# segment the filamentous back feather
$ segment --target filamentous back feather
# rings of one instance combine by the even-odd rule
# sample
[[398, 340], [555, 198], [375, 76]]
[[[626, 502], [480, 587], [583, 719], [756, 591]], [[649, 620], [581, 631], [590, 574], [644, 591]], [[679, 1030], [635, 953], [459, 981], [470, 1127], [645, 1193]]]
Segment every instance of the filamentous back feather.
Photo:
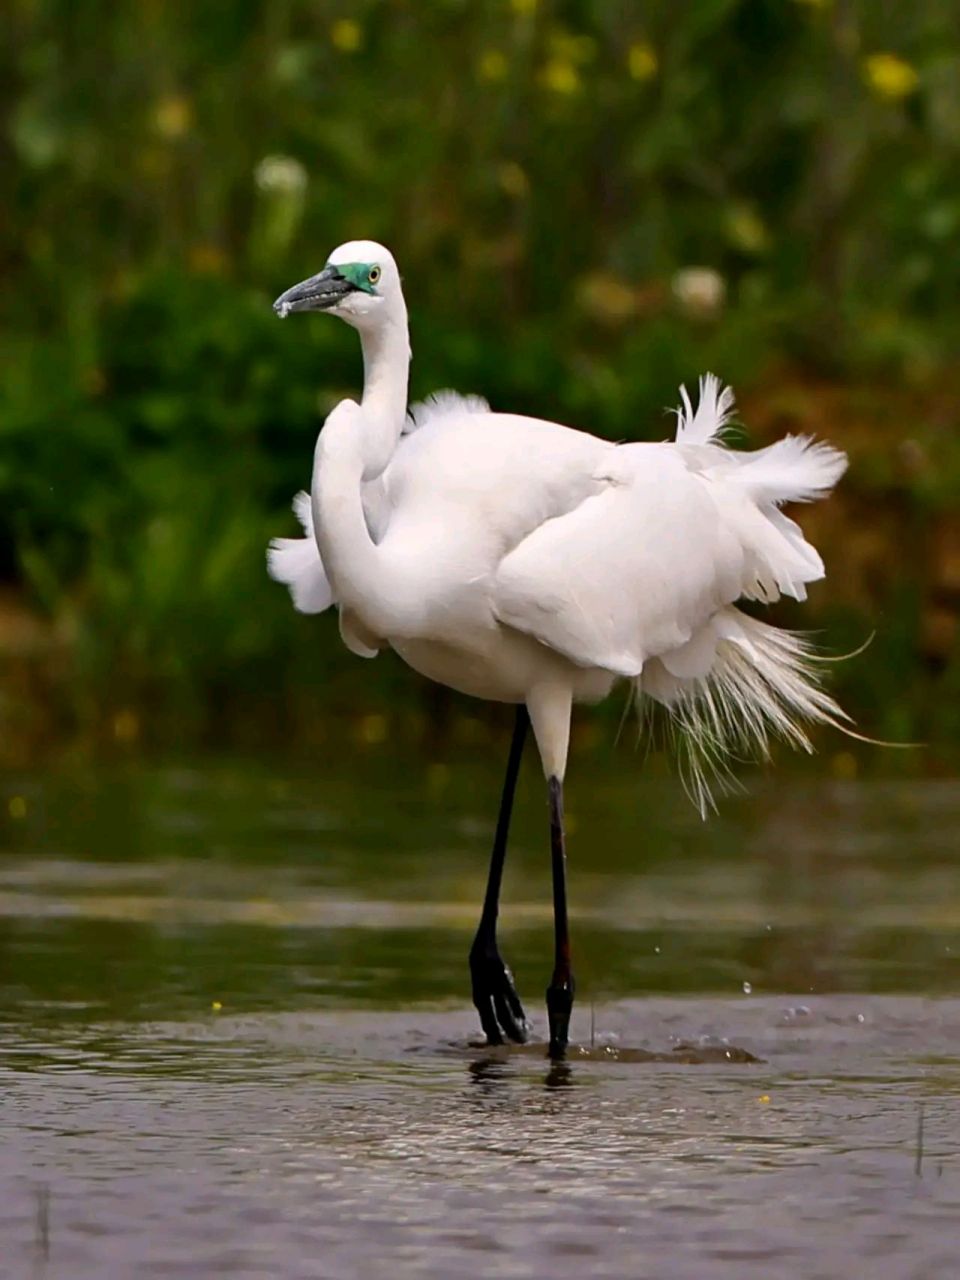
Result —
[[403, 429], [403, 434], [408, 434], [421, 428], [428, 423], [455, 414], [482, 414], [490, 412], [489, 404], [484, 398], [477, 395], [463, 395], [448, 388], [429, 394], [425, 399], [410, 406]]
[[773, 738], [810, 753], [813, 749], [806, 729], [819, 722], [843, 730], [850, 718], [822, 687], [822, 671], [812, 645], [803, 635], [766, 624], [731, 606], [719, 612], [710, 624], [717, 640], [710, 670], [693, 679], [674, 676], [661, 659], [651, 659], [634, 685], [637, 707], [646, 726], [653, 728], [654, 703], [663, 709], [678, 757], [685, 788], [703, 817], [714, 806], [713, 788], [728, 792], [734, 784], [729, 759], [768, 759]]

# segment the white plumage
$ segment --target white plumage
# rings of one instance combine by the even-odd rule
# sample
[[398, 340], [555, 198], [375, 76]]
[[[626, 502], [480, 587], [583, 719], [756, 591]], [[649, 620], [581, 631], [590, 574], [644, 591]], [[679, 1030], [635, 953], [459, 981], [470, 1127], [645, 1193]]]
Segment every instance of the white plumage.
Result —
[[[785, 594], [802, 601], [808, 583], [823, 577], [822, 559], [778, 506], [825, 496], [847, 466], [843, 453], [800, 436], [751, 453], [734, 452], [719, 442], [735, 405], [732, 392], [710, 374], [702, 379], [695, 413], [683, 388], [676, 443], [617, 445], [549, 422], [489, 412], [485, 401], [445, 392], [414, 408], [382, 479], [359, 486], [365, 508], [374, 507], [384, 528], [376, 549], [389, 580], [382, 600], [363, 599], [349, 579], [340, 584], [339, 607], [366, 632], [366, 654], [390, 643], [418, 669], [467, 693], [518, 702], [541, 664], [553, 676], [566, 664], [572, 699], [603, 695], [618, 675], [670, 711], [686, 736], [694, 798], [702, 812], [709, 803], [708, 773], [719, 771], [725, 754], [766, 753], [771, 735], [808, 747], [803, 722], [843, 718], [843, 713], [820, 688], [807, 643], [731, 608], [740, 599], [770, 602]], [[317, 552], [308, 494], [299, 494], [294, 504], [306, 538], [274, 540], [268, 557], [271, 575], [288, 586], [299, 611], [320, 612], [335, 601]], [[524, 650], [517, 637], [533, 638], [541, 649]], [[362, 414], [347, 430], [363, 434]], [[401, 594], [407, 603], [390, 615]]]
[[845, 469], [846, 457], [833, 447], [793, 436], [755, 452], [734, 452], [723, 441], [734, 407], [733, 393], [710, 374], [701, 379], [696, 409], [682, 387], [675, 442], [616, 444], [552, 422], [490, 411], [485, 401], [443, 392], [405, 414], [409, 349], [405, 308], [394, 260], [382, 247], [365, 241], [337, 249], [324, 273], [287, 292], [276, 304], [280, 313], [319, 306], [334, 311], [359, 329], [364, 347], [365, 383], [362, 405], [345, 400], [331, 413], [317, 442], [311, 495], [294, 500], [306, 538], [275, 540], [269, 554], [270, 573], [289, 587], [298, 610], [317, 613], [336, 601], [346, 645], [366, 657], [388, 645], [420, 673], [474, 696], [527, 705], [547, 778], [563, 782], [572, 702], [603, 698], [619, 678], [631, 682], [638, 703], [661, 705], [676, 728], [688, 787], [702, 813], [710, 803], [710, 776], [725, 776], [728, 757], [767, 751], [772, 736], [808, 749], [805, 723], [846, 718], [821, 685], [806, 641], [742, 613], [737, 601], [804, 600], [807, 586], [825, 573], [819, 555], [780, 507], [825, 497]]
[[301, 492], [294, 497], [292, 508], [303, 529], [304, 538], [277, 538], [271, 541], [267, 556], [268, 572], [273, 579], [289, 587], [295, 608], [300, 612], [308, 614], [323, 612], [334, 603], [331, 589], [318, 554], [314, 531], [310, 497], [309, 493]]

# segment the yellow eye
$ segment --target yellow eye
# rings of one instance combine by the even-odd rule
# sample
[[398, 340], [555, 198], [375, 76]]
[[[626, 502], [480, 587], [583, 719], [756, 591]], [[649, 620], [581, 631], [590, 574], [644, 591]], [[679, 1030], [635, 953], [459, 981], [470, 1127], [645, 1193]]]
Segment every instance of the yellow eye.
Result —
[[378, 266], [372, 266], [368, 274], [368, 279], [370, 283], [375, 285], [379, 280], [381, 276], [381, 268]]

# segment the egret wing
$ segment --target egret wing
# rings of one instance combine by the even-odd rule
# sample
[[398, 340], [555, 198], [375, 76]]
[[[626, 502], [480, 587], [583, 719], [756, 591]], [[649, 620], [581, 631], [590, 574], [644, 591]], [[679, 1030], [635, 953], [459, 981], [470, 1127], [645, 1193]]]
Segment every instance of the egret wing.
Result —
[[327, 609], [333, 602], [333, 592], [322, 563], [314, 536], [310, 494], [300, 491], [293, 500], [293, 509], [304, 530], [304, 538], [275, 538], [270, 542], [267, 554], [268, 573], [272, 578], [288, 587], [296, 609], [303, 613], [319, 613]]
[[625, 676], [638, 676], [647, 657], [683, 646], [710, 615], [742, 594], [744, 551], [735, 532], [723, 518], [708, 484], [689, 470], [679, 450], [670, 445], [639, 445], [618, 448], [600, 479], [605, 487], [567, 514], [545, 521], [500, 562], [493, 581], [494, 611], [501, 622], [532, 635], [579, 665], [601, 667]]

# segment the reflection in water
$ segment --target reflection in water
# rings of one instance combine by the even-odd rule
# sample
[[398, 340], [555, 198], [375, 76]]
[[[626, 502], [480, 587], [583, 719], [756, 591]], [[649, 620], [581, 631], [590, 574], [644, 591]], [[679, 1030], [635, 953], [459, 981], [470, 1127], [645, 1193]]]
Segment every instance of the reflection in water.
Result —
[[[544, 1046], [478, 1048], [466, 970], [498, 780], [465, 770], [462, 790], [421, 796], [374, 778], [379, 811], [349, 787], [350, 770], [291, 781], [233, 767], [18, 781], [32, 820], [10, 828], [0, 864], [0, 1071], [5, 1133], [0, 1149], [0, 1237], [9, 1274], [68, 1280], [134, 1276], [364, 1277], [381, 1273], [385, 1256], [398, 1276], [612, 1277], [669, 1271], [673, 1280], [763, 1280], [772, 1275], [954, 1276], [960, 1181], [960, 1001], [955, 1000], [960, 933], [952, 832], [960, 819], [960, 793], [945, 784], [823, 787], [777, 784], [701, 827], [660, 786], [639, 787], [630, 769], [582, 775], [570, 805], [579, 823], [569, 851], [582, 1002], [569, 1060], [550, 1064]], [[541, 1037], [544, 1014], [530, 994], [543, 989], [550, 953], [549, 884], [540, 806], [525, 798], [507, 871], [504, 942]]]
[[508, 1062], [503, 1058], [492, 1057], [485, 1054], [469, 1063], [468, 1069], [471, 1080], [484, 1098], [494, 1098], [510, 1080], [510, 1068]]
[[[470, 1079], [486, 1103], [504, 1095], [514, 1081], [507, 1058], [485, 1055], [470, 1062], [468, 1068]], [[567, 1088], [576, 1083], [572, 1066], [569, 1061], [552, 1061], [545, 1059], [544, 1087], [549, 1090]], [[541, 1049], [540, 1058], [547, 1058]]]
[[571, 1087], [575, 1082], [573, 1071], [569, 1061], [556, 1061], [549, 1064], [544, 1080], [545, 1086], [548, 1090], [565, 1089]]

